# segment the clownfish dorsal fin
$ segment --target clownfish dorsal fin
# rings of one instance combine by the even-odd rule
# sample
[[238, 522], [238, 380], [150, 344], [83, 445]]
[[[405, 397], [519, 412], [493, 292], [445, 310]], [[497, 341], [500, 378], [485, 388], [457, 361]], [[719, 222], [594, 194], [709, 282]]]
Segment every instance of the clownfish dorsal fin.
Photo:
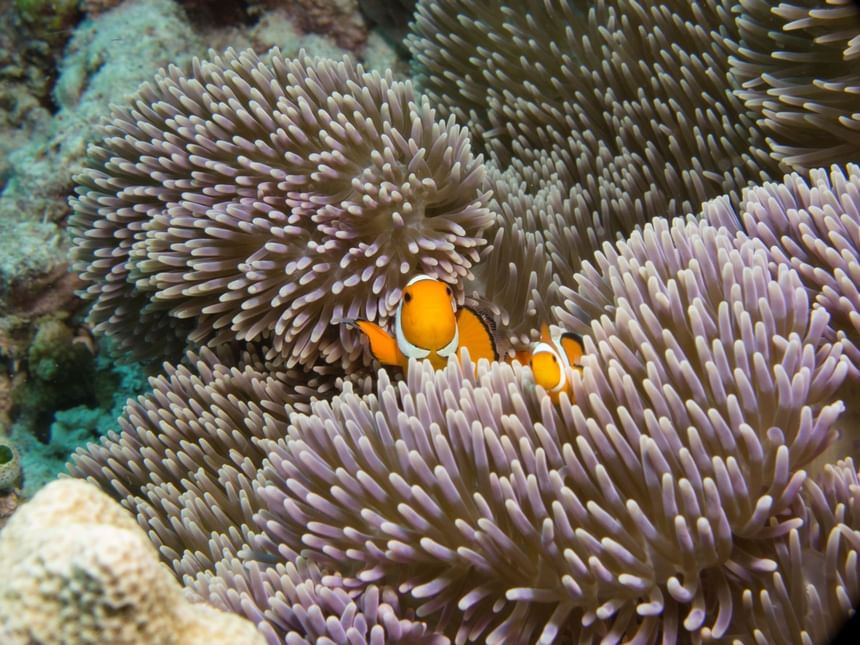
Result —
[[572, 332], [564, 332], [559, 339], [559, 343], [567, 358], [570, 365], [574, 367], [581, 367], [581, 358], [584, 353], [584, 347], [583, 340], [581, 336]]
[[458, 354], [460, 349], [464, 347], [468, 348], [470, 359], [476, 363], [480, 358], [485, 358], [490, 361], [498, 361], [498, 355], [493, 336], [488, 325], [476, 311], [467, 306], [462, 306], [457, 313], [457, 322], [459, 337]]
[[371, 352], [375, 359], [381, 363], [387, 365], [400, 365], [405, 361], [402, 355], [398, 350], [395, 338], [378, 325], [372, 322], [364, 320], [356, 320], [353, 324], [368, 338]]

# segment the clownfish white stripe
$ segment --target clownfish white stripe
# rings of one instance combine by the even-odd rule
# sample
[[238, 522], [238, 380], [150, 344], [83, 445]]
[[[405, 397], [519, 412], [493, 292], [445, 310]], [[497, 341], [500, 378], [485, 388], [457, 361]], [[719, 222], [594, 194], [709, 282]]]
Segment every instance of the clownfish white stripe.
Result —
[[438, 355], [442, 357], [446, 358], [450, 356], [455, 353], [459, 345], [459, 327], [455, 327], [455, 332], [453, 337], [450, 343], [441, 349], [437, 351]]
[[432, 278], [424, 274], [420, 274], [415, 276], [408, 281], [406, 285], [407, 288], [418, 282], [425, 280], [435, 280]]
[[[419, 347], [408, 340], [404, 334], [402, 322], [402, 313], [405, 301], [401, 299], [398, 305], [395, 316], [395, 336], [398, 348], [405, 357], [409, 358], [422, 359], [427, 357], [431, 354], [431, 349]], [[442, 357], [446, 358], [455, 353], [459, 344], [459, 329], [455, 325], [453, 337], [449, 343], [435, 353]], [[407, 283], [406, 288], [425, 280], [436, 281], [423, 273], [410, 279]], [[452, 311], [455, 312], [456, 308], [452, 299]]]
[[532, 354], [535, 355], [542, 353], [546, 353], [554, 356], [561, 368], [559, 378], [559, 382], [548, 391], [553, 392], [560, 392], [566, 387], [567, 383], [566, 368], [570, 367], [569, 361], [563, 351], [559, 351], [555, 348], [560, 346], [554, 337], [552, 340], [553, 344], [545, 342], [538, 342], [534, 347]]

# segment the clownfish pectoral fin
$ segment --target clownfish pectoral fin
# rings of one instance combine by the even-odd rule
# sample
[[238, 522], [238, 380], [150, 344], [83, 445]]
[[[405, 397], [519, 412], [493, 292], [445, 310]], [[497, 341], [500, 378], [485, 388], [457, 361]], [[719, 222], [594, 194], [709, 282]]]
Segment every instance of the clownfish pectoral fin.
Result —
[[571, 366], [581, 368], [581, 358], [584, 353], [583, 338], [577, 334], [570, 332], [566, 332], [561, 335], [559, 342], [562, 349], [565, 353]]
[[514, 350], [514, 354], [506, 358], [507, 363], [511, 363], [515, 360], [517, 361], [522, 365], [528, 365], [530, 361], [531, 357], [531, 351], [527, 350]]
[[457, 313], [457, 321], [459, 337], [458, 353], [461, 348], [466, 347], [472, 361], [476, 362], [481, 358], [485, 358], [490, 361], [498, 361], [498, 355], [494, 339], [489, 326], [479, 314], [468, 306], [462, 306]]
[[552, 344], [552, 338], [550, 332], [549, 327], [546, 322], [542, 322], [540, 326], [540, 341], [547, 343]]
[[358, 328], [369, 340], [371, 353], [380, 363], [388, 365], [399, 365], [403, 362], [395, 340], [392, 336], [378, 325], [369, 321], [361, 320], [356, 320], [352, 324]]

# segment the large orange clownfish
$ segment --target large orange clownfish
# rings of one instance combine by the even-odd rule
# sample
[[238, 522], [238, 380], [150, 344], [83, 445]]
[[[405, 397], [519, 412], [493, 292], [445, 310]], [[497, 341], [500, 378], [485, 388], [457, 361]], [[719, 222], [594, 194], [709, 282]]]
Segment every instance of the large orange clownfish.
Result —
[[568, 368], [582, 369], [581, 360], [583, 353], [583, 338], [577, 334], [568, 331], [558, 335], [551, 335], [548, 327], [545, 323], [541, 325], [541, 340], [534, 344], [529, 351], [517, 353], [516, 357], [520, 362], [529, 364], [536, 384], [542, 386], [548, 393], [553, 401], [557, 403], [562, 392], [566, 392], [573, 401], [572, 384], [566, 373]]
[[473, 309], [465, 306], [457, 308], [451, 288], [443, 282], [425, 275], [419, 275], [410, 279], [403, 291], [395, 316], [393, 336], [375, 323], [364, 320], [352, 321], [369, 339], [371, 353], [382, 364], [399, 366], [405, 370], [410, 358], [430, 360], [436, 369], [446, 366], [449, 357], [457, 354], [461, 348], [466, 347], [473, 362], [483, 357], [491, 361], [499, 360], [492, 334], [487, 324]]

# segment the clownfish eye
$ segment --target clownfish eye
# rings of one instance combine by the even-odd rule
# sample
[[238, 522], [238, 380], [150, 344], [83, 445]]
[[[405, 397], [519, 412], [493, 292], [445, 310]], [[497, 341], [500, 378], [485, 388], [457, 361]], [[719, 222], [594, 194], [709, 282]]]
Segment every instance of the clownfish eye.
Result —
[[412, 297], [411, 293], [407, 292], [404, 294], [404, 298], [405, 302], [410, 302], [412, 298]]
[[551, 355], [552, 360], [555, 364], [556, 363], [558, 362], [556, 357], [555, 355]]

